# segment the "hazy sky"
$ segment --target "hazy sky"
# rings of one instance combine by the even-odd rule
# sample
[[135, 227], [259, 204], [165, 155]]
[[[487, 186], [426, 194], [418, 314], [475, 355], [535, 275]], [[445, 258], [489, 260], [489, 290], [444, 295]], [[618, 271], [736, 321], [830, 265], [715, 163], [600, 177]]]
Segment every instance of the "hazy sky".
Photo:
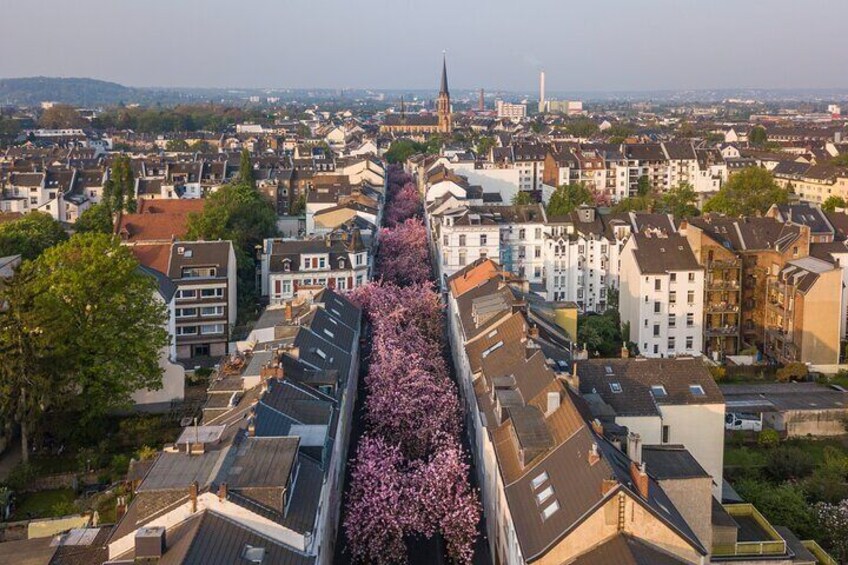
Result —
[[87, 76], [137, 86], [437, 88], [441, 53], [446, 48], [452, 88], [506, 89], [535, 92], [540, 68], [546, 69], [548, 90], [602, 90], [697, 89], [731, 87], [808, 88], [848, 87], [848, 48], [845, 41], [848, 1], [837, 0], [316, 0], [3, 0], [0, 12], [0, 77], [35, 76]]

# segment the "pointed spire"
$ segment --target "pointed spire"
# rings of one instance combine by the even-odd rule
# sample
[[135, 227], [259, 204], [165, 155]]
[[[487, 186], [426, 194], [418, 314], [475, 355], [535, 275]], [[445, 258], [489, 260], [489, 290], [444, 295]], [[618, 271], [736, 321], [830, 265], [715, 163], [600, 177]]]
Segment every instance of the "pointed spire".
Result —
[[442, 73], [441, 80], [440, 94], [449, 94], [448, 88], [448, 84], [446, 66], [446, 55], [443, 51], [443, 69]]

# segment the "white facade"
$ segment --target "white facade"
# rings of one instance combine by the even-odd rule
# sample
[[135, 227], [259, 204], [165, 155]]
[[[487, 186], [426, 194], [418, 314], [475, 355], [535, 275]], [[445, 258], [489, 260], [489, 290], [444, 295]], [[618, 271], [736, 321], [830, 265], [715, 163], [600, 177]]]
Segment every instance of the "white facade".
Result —
[[519, 120], [526, 117], [527, 109], [526, 104], [517, 104], [505, 102], [501, 100], [496, 101], [497, 118], [506, 118], [514, 120]]
[[[703, 320], [704, 274], [703, 269], [681, 270], [667, 270], [663, 272], [644, 272], [634, 254], [638, 237], [631, 237], [623, 249], [621, 259], [620, 308], [622, 324], [629, 324], [631, 341], [636, 343], [641, 354], [646, 357], [667, 357], [679, 355], [699, 355], [703, 348]], [[676, 244], [683, 238], [674, 238], [672, 243]], [[652, 236], [662, 239], [669, 240], [660, 236]], [[677, 251], [669, 249], [669, 254]]]

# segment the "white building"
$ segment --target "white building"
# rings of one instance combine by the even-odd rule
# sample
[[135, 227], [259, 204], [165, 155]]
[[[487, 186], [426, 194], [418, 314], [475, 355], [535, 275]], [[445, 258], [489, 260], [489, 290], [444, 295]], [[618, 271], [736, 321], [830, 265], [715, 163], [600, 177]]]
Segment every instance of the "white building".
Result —
[[514, 120], [519, 120], [526, 117], [527, 109], [526, 104], [518, 104], [505, 102], [501, 100], [496, 101], [497, 118], [506, 118]]
[[699, 355], [702, 350], [703, 320], [704, 271], [697, 261], [685, 237], [679, 235], [659, 233], [649, 230], [630, 237], [622, 252], [620, 282], [620, 307], [622, 324], [629, 324], [629, 339], [636, 343], [642, 355], [646, 357], [664, 357], [680, 355]]

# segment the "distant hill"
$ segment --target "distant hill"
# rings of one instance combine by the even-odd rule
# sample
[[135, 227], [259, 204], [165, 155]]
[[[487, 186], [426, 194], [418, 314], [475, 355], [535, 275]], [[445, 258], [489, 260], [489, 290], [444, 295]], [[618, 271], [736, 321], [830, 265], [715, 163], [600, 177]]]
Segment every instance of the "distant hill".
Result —
[[44, 101], [53, 101], [82, 106], [92, 106], [135, 101], [142, 98], [147, 98], [147, 93], [140, 89], [131, 88], [116, 83], [87, 78], [70, 78], [29, 77], [25, 78], [16, 78], [0, 79], [0, 104], [37, 105]]

